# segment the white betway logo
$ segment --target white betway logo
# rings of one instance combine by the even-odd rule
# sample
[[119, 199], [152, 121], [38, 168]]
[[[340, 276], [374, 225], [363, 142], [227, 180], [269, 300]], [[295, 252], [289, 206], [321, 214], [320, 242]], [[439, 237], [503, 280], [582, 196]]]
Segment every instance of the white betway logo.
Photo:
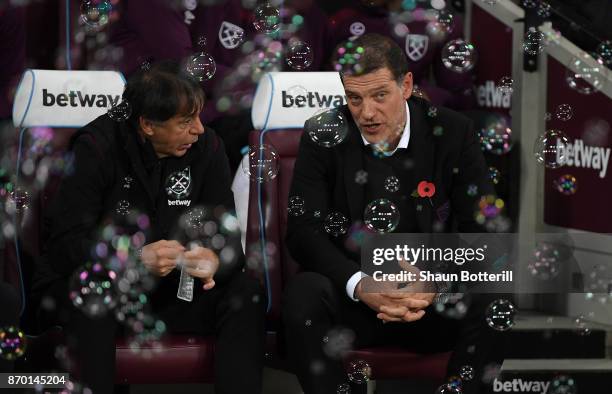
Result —
[[485, 84], [476, 86], [476, 89], [478, 104], [481, 107], [504, 108], [510, 108], [511, 100], [511, 95], [503, 92], [499, 89], [497, 87], [494, 81], [485, 81]]
[[493, 392], [505, 392], [516, 393], [523, 392], [543, 394], [547, 394], [550, 382], [544, 381], [535, 381], [519, 379], [515, 379], [504, 381], [503, 382], [496, 379], [494, 379], [493, 384]]
[[346, 98], [342, 95], [332, 95], [320, 94], [317, 92], [308, 92], [304, 95], [290, 95], [284, 89], [282, 92], [282, 107], [288, 108], [294, 106], [302, 108], [307, 106], [312, 108], [327, 107], [338, 107], [346, 103]]
[[110, 106], [115, 106], [119, 101], [121, 95], [88, 94], [84, 94], [80, 91], [76, 91], [71, 90], [68, 94], [64, 93], [56, 94], [51, 93], [46, 89], [42, 89], [42, 105], [48, 107], [56, 105], [61, 107], [65, 107], [69, 105], [72, 107], [94, 107], [106, 108]]
[[591, 168], [595, 170], [599, 170], [599, 177], [603, 178], [606, 176], [610, 155], [611, 148], [607, 148], [585, 145], [581, 139], [576, 139], [573, 144], [563, 144], [558, 138], [557, 141], [556, 160], [558, 164], [586, 168]]
[[191, 202], [191, 200], [167, 200], [168, 204], [168, 206], [190, 206]]

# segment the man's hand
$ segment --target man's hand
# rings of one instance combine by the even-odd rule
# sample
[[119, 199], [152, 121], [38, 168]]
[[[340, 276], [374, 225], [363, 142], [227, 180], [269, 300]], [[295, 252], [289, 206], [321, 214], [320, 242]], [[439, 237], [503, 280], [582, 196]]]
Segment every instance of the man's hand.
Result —
[[203, 289], [206, 290], [210, 290], [215, 286], [215, 282], [213, 278], [219, 267], [219, 260], [217, 254], [210, 249], [199, 246], [197, 246], [192, 249], [184, 253], [184, 258], [183, 262], [187, 271], [191, 276], [200, 278], [204, 282]]
[[176, 241], [162, 240], [146, 245], [141, 249], [141, 261], [150, 272], [157, 276], [164, 277], [176, 267], [178, 259], [183, 253], [185, 249], [181, 244]]
[[[370, 283], [375, 280], [370, 277], [364, 277], [357, 285], [355, 291], [356, 297], [367, 305], [373, 310], [377, 312], [377, 317], [383, 321], [410, 322], [418, 320], [422, 318], [425, 312], [423, 309], [431, 303], [423, 299], [407, 297], [403, 293], [395, 291], [385, 291], [378, 286], [382, 285], [378, 283]], [[384, 291], [370, 291], [364, 289], [366, 288], [373, 289], [375, 286]]]

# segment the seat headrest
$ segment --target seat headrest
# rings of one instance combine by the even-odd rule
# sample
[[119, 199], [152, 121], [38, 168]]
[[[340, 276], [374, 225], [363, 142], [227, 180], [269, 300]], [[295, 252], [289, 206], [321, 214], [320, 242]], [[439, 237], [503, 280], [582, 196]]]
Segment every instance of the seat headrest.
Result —
[[334, 72], [272, 72], [265, 74], [260, 80], [254, 98], [251, 115], [254, 128], [260, 130], [294, 128], [302, 128], [305, 121], [321, 110], [337, 107], [346, 104], [345, 92], [338, 73]]
[[13, 107], [13, 124], [17, 127], [36, 127], [40, 126], [59, 127], [80, 127], [90, 122], [107, 111], [111, 105], [120, 102], [126, 80], [121, 73], [112, 71], [73, 71], [28, 69], [24, 73], [16, 91]]

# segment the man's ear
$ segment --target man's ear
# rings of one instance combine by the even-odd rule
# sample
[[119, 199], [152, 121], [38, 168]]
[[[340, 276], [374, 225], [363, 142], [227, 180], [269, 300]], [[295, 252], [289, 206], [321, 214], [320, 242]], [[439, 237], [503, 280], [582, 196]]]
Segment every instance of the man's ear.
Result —
[[413, 77], [411, 72], [407, 72], [404, 77], [402, 83], [402, 87], [403, 99], [408, 100], [412, 94], [413, 84]]
[[139, 116], [139, 126], [143, 133], [148, 136], [152, 136], [154, 134], [153, 125], [154, 127], [153, 122], [141, 116], [140, 118]]

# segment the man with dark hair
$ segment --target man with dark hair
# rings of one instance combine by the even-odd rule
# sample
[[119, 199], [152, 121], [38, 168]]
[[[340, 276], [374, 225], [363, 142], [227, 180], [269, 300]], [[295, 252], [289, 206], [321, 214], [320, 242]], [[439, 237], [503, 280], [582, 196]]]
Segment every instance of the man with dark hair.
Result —
[[[138, 72], [129, 79], [123, 95], [123, 103], [77, 131], [70, 142], [74, 160], [46, 217], [46, 238], [44, 256], [38, 268], [33, 288], [41, 302], [40, 319], [43, 326], [59, 323], [65, 327], [69, 346], [78, 363], [81, 381], [97, 394], [112, 392], [114, 379], [115, 335], [119, 330], [115, 315], [137, 334], [142, 334], [142, 326], [148, 324], [139, 311], [144, 307], [163, 322], [154, 329], [176, 333], [215, 334], [215, 384], [218, 393], [260, 393], [263, 357], [264, 318], [263, 297], [259, 283], [242, 272], [243, 257], [239, 236], [235, 234], [230, 171], [222, 143], [214, 131], [201, 125], [199, 115], [204, 103], [204, 95], [199, 85], [175, 62], [167, 61]], [[153, 280], [158, 283], [149, 295], [146, 291]], [[97, 292], [106, 296], [100, 300], [90, 295]], [[114, 314], [110, 306], [116, 301], [117, 306]], [[189, 289], [190, 278], [197, 280]]]
[[[399, 212], [399, 222], [393, 231], [399, 233], [430, 233], [435, 231], [484, 232], [474, 218], [474, 208], [481, 195], [494, 193], [487, 177], [487, 168], [471, 123], [468, 119], [448, 109], [434, 107], [422, 99], [412, 96], [412, 77], [405, 59], [396, 43], [381, 35], [367, 34], [355, 39], [346, 53], [357, 60], [351, 68], [342, 71], [342, 79], [349, 105], [338, 108], [348, 122], [348, 133], [342, 142], [331, 148], [319, 145], [311, 139], [317, 118], [307, 120], [295, 165], [290, 195], [303, 198], [305, 213], [288, 216], [287, 239], [289, 251], [305, 272], [298, 274], [287, 286], [283, 300], [283, 320], [287, 334], [287, 350], [305, 393], [335, 393], [339, 385], [348, 381], [341, 360], [344, 353], [332, 350], [339, 332], [344, 332], [342, 342], [354, 336], [354, 346], [400, 345], [421, 352], [454, 351], [447, 370], [448, 375], [458, 375], [462, 366], [472, 366], [478, 375], [471, 380], [465, 379], [461, 386], [464, 393], [480, 393], [481, 375], [485, 365], [495, 359], [496, 332], [487, 326], [484, 316], [486, 297], [475, 297], [463, 320], [448, 319], [435, 312], [434, 303], [441, 302], [445, 283], [429, 284], [414, 292], [390, 292], [374, 287], [373, 279], [361, 272], [359, 250], [350, 245], [359, 236], [347, 231], [344, 235], [326, 233], [324, 220], [329, 213], [340, 214], [356, 227], [364, 221], [364, 209], [369, 202], [384, 198], [394, 203]], [[434, 183], [436, 192], [428, 201], [421, 202], [412, 195], [422, 181]], [[434, 222], [435, 212], [442, 206], [448, 206], [448, 220]], [[385, 184], [394, 177], [396, 188]], [[470, 187], [477, 188], [478, 195], [467, 192]]]

